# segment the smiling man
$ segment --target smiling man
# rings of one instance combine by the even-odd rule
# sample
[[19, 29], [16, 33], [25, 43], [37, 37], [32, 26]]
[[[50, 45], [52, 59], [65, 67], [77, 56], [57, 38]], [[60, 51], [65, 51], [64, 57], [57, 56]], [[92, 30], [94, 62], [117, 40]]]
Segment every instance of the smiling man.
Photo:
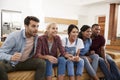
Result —
[[19, 70], [34, 70], [36, 71], [35, 76], [35, 80], [44, 80], [45, 69], [45, 65], [46, 66], [44, 61], [40, 59], [36, 58], [32, 58], [32, 57], [35, 53], [36, 49], [37, 38], [37, 34], [39, 25], [39, 19], [33, 16], [28, 16], [24, 19], [24, 23], [25, 29], [22, 30], [17, 32], [14, 32], [10, 34], [9, 35], [0, 49], [0, 80], [8, 80], [7, 72], [9, 72]]

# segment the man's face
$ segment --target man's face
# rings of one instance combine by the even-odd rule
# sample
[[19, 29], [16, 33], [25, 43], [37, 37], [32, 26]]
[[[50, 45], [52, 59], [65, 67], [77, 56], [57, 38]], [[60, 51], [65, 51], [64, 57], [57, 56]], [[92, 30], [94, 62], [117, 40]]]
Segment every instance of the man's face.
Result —
[[32, 20], [31, 20], [29, 25], [25, 25], [26, 34], [31, 37], [34, 36], [36, 36], [38, 31], [39, 23], [40, 22], [36, 22]]
[[96, 26], [92, 28], [92, 34], [97, 36], [98, 35], [100, 34], [100, 26]]

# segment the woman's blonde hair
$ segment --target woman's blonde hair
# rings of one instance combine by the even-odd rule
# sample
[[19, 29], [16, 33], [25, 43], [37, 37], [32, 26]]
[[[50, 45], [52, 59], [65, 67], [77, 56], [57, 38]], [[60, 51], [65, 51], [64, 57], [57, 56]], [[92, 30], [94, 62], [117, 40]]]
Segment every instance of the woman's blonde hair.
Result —
[[57, 25], [57, 23], [53, 22], [51, 23], [49, 23], [46, 28], [46, 32], [45, 30], [44, 34], [47, 34], [49, 29], [54, 25]]

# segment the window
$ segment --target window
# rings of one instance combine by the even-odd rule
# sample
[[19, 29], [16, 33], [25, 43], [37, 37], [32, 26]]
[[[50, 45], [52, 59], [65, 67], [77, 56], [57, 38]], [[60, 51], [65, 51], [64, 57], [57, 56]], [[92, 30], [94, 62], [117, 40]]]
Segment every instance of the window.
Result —
[[115, 36], [120, 37], [120, 6], [119, 4], [118, 11], [118, 16], [117, 29], [117, 35]]

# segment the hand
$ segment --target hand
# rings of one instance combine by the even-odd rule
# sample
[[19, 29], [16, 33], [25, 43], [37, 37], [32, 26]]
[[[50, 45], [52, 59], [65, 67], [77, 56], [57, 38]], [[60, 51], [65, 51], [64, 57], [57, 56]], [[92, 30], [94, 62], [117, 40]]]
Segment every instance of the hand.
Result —
[[68, 60], [74, 61], [74, 56], [72, 54], [66, 53], [65, 56]]
[[95, 54], [95, 51], [93, 50], [89, 52], [91, 53], [89, 54]]
[[106, 59], [105, 58], [105, 62], [108, 68], [109, 71], [110, 69], [110, 65]]
[[72, 54], [66, 53], [64, 56], [67, 58], [73, 58], [73, 55]]
[[73, 61], [74, 61], [74, 56], [70, 56], [69, 55], [68, 60]]
[[78, 56], [74, 56], [74, 61], [78, 62], [79, 60], [80, 62], [80, 57]]
[[86, 56], [90, 63], [91, 61], [92, 63], [92, 59], [88, 56]]
[[21, 57], [22, 54], [18, 52], [15, 52], [12, 56], [10, 60], [13, 61], [19, 61]]
[[58, 61], [56, 57], [48, 55], [47, 58], [51, 63], [58, 63]]

